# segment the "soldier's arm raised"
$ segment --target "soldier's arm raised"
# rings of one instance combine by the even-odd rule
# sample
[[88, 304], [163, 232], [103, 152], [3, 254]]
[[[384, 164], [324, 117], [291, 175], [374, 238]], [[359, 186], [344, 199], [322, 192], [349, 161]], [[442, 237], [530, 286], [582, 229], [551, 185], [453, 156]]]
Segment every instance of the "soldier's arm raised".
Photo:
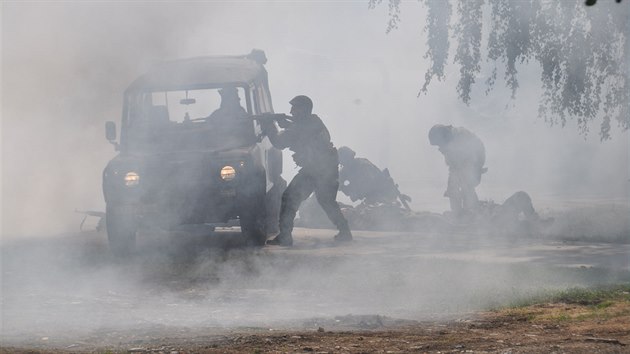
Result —
[[274, 147], [281, 149], [287, 148], [291, 143], [290, 134], [287, 130], [279, 131], [277, 125], [274, 123], [277, 121], [275, 116], [281, 116], [279, 115], [269, 115], [272, 117], [265, 117], [264, 119], [258, 120], [260, 121], [263, 134], [267, 136], [271, 142]]
[[280, 128], [286, 129], [293, 124], [291, 117], [285, 114], [274, 114], [274, 118], [277, 122]]

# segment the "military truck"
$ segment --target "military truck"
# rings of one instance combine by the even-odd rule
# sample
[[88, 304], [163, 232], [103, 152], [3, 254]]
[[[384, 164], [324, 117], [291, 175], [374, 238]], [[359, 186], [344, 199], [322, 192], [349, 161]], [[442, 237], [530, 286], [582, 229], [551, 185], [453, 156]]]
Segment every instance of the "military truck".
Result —
[[[200, 57], [164, 62], [154, 66], [145, 74], [137, 78], [124, 92], [122, 117], [118, 142], [116, 125], [113, 121], [106, 122], [106, 137], [119, 153], [106, 166], [103, 173], [103, 191], [106, 204], [106, 230], [111, 251], [116, 254], [125, 255], [135, 248], [137, 232], [145, 229], [182, 230], [189, 226], [240, 225], [242, 234], [250, 245], [263, 246], [268, 232], [277, 227], [280, 198], [286, 183], [282, 178], [282, 152], [271, 145], [269, 139], [262, 134], [260, 123], [255, 117], [273, 112], [267, 72], [264, 66], [267, 60], [264, 51], [254, 50], [248, 55]], [[231, 107], [227, 107], [226, 96], [229, 96]]]

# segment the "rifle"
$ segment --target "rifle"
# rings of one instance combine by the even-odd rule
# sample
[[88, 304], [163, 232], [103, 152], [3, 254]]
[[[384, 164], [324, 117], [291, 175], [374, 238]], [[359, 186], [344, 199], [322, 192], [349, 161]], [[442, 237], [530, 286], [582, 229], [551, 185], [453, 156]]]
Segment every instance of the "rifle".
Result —
[[262, 126], [267, 126], [274, 123], [272, 122], [277, 122], [281, 128], [285, 128], [290, 125], [293, 121], [292, 117], [285, 114], [279, 113], [265, 113], [261, 114], [252, 116], [254, 120], [258, 120]]
[[411, 197], [400, 192], [398, 184], [395, 183], [389, 172], [388, 168], [386, 168], [382, 170], [382, 171], [386, 177], [386, 178], [390, 179], [394, 187], [394, 190], [397, 195], [397, 196], [401, 203], [407, 210], [411, 211], [411, 209], [407, 203], [411, 201]]
[[396, 189], [398, 193], [398, 198], [403, 205], [407, 210], [411, 211], [411, 209], [408, 204], [411, 200], [411, 199], [412, 198], [405, 194], [403, 194], [398, 190], [398, 186], [396, 183]]
[[107, 213], [99, 211], [81, 210], [75, 209], [75, 212], [78, 213], [84, 214], [84, 216], [80, 224], [80, 231], [83, 231], [83, 226], [88, 216], [96, 217], [100, 218], [96, 226], [96, 230], [100, 232], [105, 226], [105, 222], [106, 214]]

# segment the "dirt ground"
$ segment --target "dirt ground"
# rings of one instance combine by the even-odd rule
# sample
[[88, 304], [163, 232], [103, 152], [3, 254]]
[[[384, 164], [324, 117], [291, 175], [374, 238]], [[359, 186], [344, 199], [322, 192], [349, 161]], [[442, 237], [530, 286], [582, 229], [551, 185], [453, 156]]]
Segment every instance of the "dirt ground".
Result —
[[339, 322], [352, 321], [367, 328], [342, 330], [326, 328], [324, 324], [316, 330], [304, 331], [266, 331], [262, 329], [244, 329], [229, 331], [219, 334], [209, 328], [206, 334], [202, 329], [189, 330], [155, 329], [130, 336], [124, 333], [109, 332], [103, 335], [119, 337], [123, 341], [116, 346], [103, 345], [98, 338], [92, 338], [93, 343], [75, 343], [65, 348], [48, 348], [40, 343], [40, 348], [23, 349], [14, 347], [2, 348], [1, 353], [64, 353], [68, 352], [113, 353], [343, 353], [535, 353], [630, 353], [630, 298], [626, 293], [625, 298], [607, 302], [605, 306], [553, 303], [476, 314], [470, 318], [444, 322], [408, 322], [400, 323], [378, 316], [358, 319], [338, 318], [332, 327], [343, 327]]
[[266, 247], [261, 250], [243, 250], [232, 245], [224, 249], [203, 238], [140, 238], [139, 250], [133, 259], [123, 260], [110, 257], [104, 234], [84, 233], [9, 242], [2, 244], [1, 353], [404, 353], [414, 352], [445, 353], [478, 352], [509, 353], [630, 353], [630, 295], [621, 291], [614, 300], [587, 304], [550, 302], [518, 308], [509, 305], [539, 295], [542, 289], [553, 290], [628, 283], [629, 244], [563, 242], [541, 239], [504, 240], [499, 238], [479, 239], [467, 234], [450, 234], [357, 232], [351, 244], [334, 244], [331, 230], [298, 229], [294, 248]]

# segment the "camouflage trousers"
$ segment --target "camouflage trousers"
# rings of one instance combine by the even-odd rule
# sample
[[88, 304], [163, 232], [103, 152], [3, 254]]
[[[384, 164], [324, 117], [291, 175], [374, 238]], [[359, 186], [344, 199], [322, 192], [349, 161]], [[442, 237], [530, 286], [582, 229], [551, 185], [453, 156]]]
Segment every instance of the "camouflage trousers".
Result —
[[460, 170], [451, 170], [449, 174], [447, 189], [443, 196], [449, 197], [451, 209], [457, 216], [465, 211], [471, 211], [478, 207], [479, 201], [475, 189], [480, 183], [481, 178], [481, 174], [474, 170], [468, 169], [462, 169]]
[[302, 168], [289, 184], [282, 196], [279, 225], [281, 235], [291, 235], [294, 225], [294, 220], [301, 203], [314, 193], [318, 202], [322, 207], [324, 211], [333, 224], [337, 227], [339, 231], [349, 231], [348, 223], [341, 211], [336, 199], [339, 184], [338, 179], [338, 173], [336, 169], [328, 173], [308, 173]]

